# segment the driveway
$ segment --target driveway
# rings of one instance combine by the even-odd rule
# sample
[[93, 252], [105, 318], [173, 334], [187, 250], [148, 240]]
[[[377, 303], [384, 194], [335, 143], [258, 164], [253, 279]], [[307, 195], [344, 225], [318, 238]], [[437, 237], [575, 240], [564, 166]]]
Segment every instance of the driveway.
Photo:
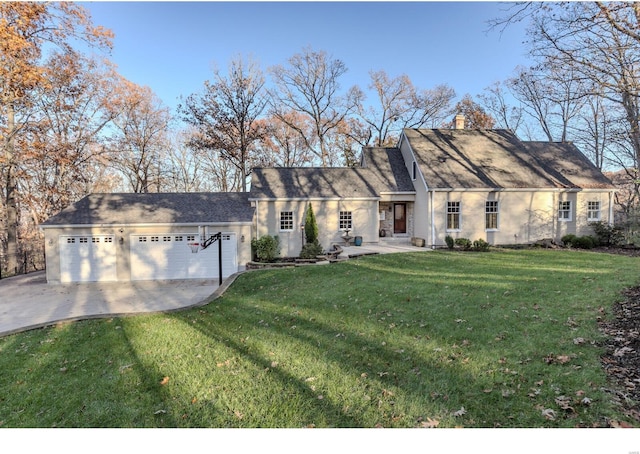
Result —
[[49, 325], [56, 322], [141, 313], [169, 311], [207, 303], [213, 299], [234, 280], [234, 276], [227, 279], [219, 290], [217, 280], [167, 281], [153, 281], [65, 284], [47, 284], [44, 271], [0, 280], [0, 336]]

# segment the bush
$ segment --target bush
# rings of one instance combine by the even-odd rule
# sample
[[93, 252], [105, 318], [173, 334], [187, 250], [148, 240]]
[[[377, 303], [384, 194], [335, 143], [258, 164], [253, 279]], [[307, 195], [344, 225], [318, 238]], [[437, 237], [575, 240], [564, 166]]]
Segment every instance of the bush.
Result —
[[576, 235], [572, 234], [567, 234], [562, 237], [561, 240], [565, 247], [573, 247], [574, 243], [574, 241], [578, 238]]
[[445, 240], [446, 244], [449, 249], [453, 249], [455, 244], [454, 238], [449, 235], [448, 234], [445, 238]]
[[306, 243], [302, 248], [300, 254], [300, 258], [305, 259], [315, 259], [319, 255], [323, 253], [322, 247], [317, 241], [314, 243]]
[[317, 244], [319, 232], [318, 227], [311, 203], [309, 203], [305, 218], [305, 235], [306, 243]]
[[456, 238], [454, 244], [464, 250], [468, 250], [472, 248], [472, 243], [469, 239], [465, 238]]
[[473, 242], [473, 249], [477, 251], [485, 252], [489, 250], [490, 245], [489, 243], [482, 239], [478, 239], [474, 241]]
[[597, 246], [597, 241], [594, 237], [590, 236], [582, 236], [574, 239], [572, 243], [573, 247], [581, 249], [591, 249]]
[[273, 262], [280, 256], [280, 242], [278, 236], [271, 236], [267, 235], [257, 239], [252, 239], [251, 244], [256, 261], [263, 262]]
[[618, 246], [623, 245], [625, 241], [624, 234], [621, 228], [601, 221], [590, 223], [590, 225], [593, 229], [600, 245], [607, 246]]

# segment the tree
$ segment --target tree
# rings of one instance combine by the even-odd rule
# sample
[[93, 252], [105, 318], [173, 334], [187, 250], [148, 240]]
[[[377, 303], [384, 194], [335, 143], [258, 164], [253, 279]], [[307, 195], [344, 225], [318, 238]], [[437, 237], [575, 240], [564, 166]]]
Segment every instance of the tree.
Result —
[[64, 54], [55, 52], [45, 63], [46, 88], [42, 86], [34, 90], [33, 113], [16, 143], [20, 158], [17, 162], [18, 176], [21, 188], [20, 201], [30, 209], [34, 223], [38, 224], [93, 190], [94, 186], [102, 184], [102, 178], [110, 178], [102, 169], [106, 164], [106, 159], [103, 155], [102, 134], [117, 113], [111, 101], [118, 77], [111, 65], [81, 55], [68, 49]]
[[311, 203], [309, 203], [307, 209], [305, 219], [305, 242], [300, 253], [300, 257], [304, 259], [313, 259], [322, 253], [322, 247], [319, 242], [318, 237], [319, 232], [317, 223]]
[[163, 185], [163, 161], [170, 149], [168, 134], [169, 126], [171, 119], [169, 110], [149, 87], [143, 87], [123, 79], [121, 82], [122, 88], [118, 103], [119, 114], [114, 120], [115, 132], [112, 137], [111, 152], [112, 163], [124, 176], [129, 183], [129, 188], [136, 193], [146, 193], [151, 191], [160, 192]]
[[260, 152], [256, 158], [256, 165], [264, 167], [276, 166], [281, 167], [299, 167], [311, 164], [313, 160], [314, 156], [310, 149], [307, 147], [303, 138], [291, 125], [294, 124], [300, 129], [305, 131], [304, 135], [309, 136], [312, 134], [311, 130], [312, 126], [309, 122], [309, 118], [295, 111], [291, 111], [282, 113], [284, 120], [279, 117], [271, 116], [264, 120], [264, 129], [265, 133], [260, 144]]
[[16, 178], [17, 160], [15, 145], [17, 139], [29, 119], [32, 102], [31, 93], [37, 87], [46, 87], [45, 70], [41, 62], [45, 48], [57, 48], [65, 51], [72, 48], [73, 39], [78, 39], [95, 48], [110, 48], [112, 33], [100, 27], [94, 27], [88, 14], [82, 7], [70, 2], [0, 2], [0, 96], [1, 150], [0, 173], [3, 179], [2, 189], [4, 201], [6, 233], [7, 268], [12, 271], [17, 267], [16, 255], [18, 250], [18, 186]]
[[195, 128], [196, 132], [190, 141], [190, 146], [196, 149], [209, 151], [218, 154], [235, 166], [239, 172], [242, 183], [242, 191], [247, 192], [247, 177], [250, 172], [251, 153], [255, 151], [256, 144], [265, 134], [258, 121], [266, 106], [267, 100], [264, 88], [264, 76], [257, 63], [250, 59], [246, 61], [239, 57], [230, 62], [228, 73], [226, 76], [216, 69], [213, 82], [205, 81], [204, 93], [190, 95], [178, 108], [187, 123]]
[[[399, 134], [398, 128], [402, 123], [402, 119], [407, 117], [415, 97], [415, 88], [407, 75], [403, 74], [391, 79], [384, 70], [369, 72], [371, 80], [368, 88], [376, 92], [378, 105], [365, 106], [363, 97], [358, 103], [358, 115], [370, 129], [369, 137], [374, 139], [375, 146], [389, 145], [396, 140]], [[361, 144], [366, 146], [368, 143]]]
[[517, 132], [522, 123], [523, 115], [523, 110], [522, 106], [511, 106], [507, 100], [508, 95], [506, 90], [504, 84], [500, 82], [496, 82], [492, 86], [485, 88], [484, 93], [478, 96], [482, 105], [494, 119], [497, 127]]
[[[467, 94], [457, 103], [454, 109], [456, 113], [464, 115], [465, 119], [464, 129], [493, 129], [495, 122], [491, 115], [487, 114], [481, 105], [475, 102], [469, 94]], [[454, 123], [450, 123], [446, 126], [452, 127]]]
[[[328, 166], [337, 161], [338, 151], [330, 147], [329, 136], [347, 117], [355, 107], [357, 97], [362, 94], [354, 87], [344, 95], [340, 92], [339, 78], [346, 73], [347, 67], [341, 60], [333, 59], [324, 51], [317, 51], [306, 47], [301, 53], [296, 54], [288, 60], [287, 66], [278, 65], [271, 69], [276, 89], [271, 94], [271, 114], [295, 130], [303, 140], [307, 148], [313, 152], [320, 161], [322, 166]], [[292, 110], [304, 115], [313, 128], [310, 134], [306, 127], [307, 122], [299, 123], [289, 115]]]

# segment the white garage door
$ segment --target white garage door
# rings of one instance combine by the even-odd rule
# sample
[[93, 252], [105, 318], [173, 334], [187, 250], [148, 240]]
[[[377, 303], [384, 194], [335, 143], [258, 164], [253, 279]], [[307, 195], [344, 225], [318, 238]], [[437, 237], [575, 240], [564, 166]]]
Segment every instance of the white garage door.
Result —
[[[190, 234], [172, 234], [130, 235], [131, 280], [163, 280], [186, 279], [206, 279], [218, 277], [218, 242], [214, 243], [206, 249], [201, 249], [196, 253], [192, 253], [187, 243], [196, 241], [196, 235]], [[232, 233], [222, 234], [222, 265], [223, 277], [227, 277], [237, 271], [237, 250], [236, 235]]]
[[117, 281], [116, 264], [116, 248], [113, 235], [79, 235], [77, 236], [60, 236], [60, 258], [61, 282]]

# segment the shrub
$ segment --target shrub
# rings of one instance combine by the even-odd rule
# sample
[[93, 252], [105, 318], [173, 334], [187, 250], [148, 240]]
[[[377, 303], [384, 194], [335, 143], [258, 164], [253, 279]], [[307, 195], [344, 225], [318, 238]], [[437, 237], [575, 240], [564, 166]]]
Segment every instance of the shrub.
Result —
[[316, 244], [318, 241], [318, 233], [319, 235], [318, 227], [311, 203], [309, 203], [305, 219], [305, 235], [306, 243]]
[[307, 243], [303, 246], [301, 251], [299, 255], [303, 259], [313, 259], [322, 254], [323, 250], [321, 245], [317, 241], [314, 243]]
[[279, 257], [280, 251], [280, 242], [278, 236], [272, 236], [266, 235], [258, 239], [252, 239], [251, 244], [253, 251], [253, 253], [257, 261], [262, 262], [273, 262]]
[[597, 240], [594, 237], [590, 236], [582, 236], [574, 239], [572, 243], [572, 246], [576, 248], [583, 249], [590, 249], [594, 248], [597, 244]]
[[449, 235], [448, 234], [445, 238], [445, 240], [446, 244], [449, 249], [453, 249], [455, 244], [454, 238]]
[[606, 246], [618, 246], [624, 244], [625, 239], [624, 234], [621, 228], [601, 221], [589, 223], [593, 229], [599, 244]]
[[477, 251], [485, 252], [489, 250], [490, 245], [489, 243], [482, 239], [478, 239], [474, 241], [473, 242], [473, 249]]
[[574, 242], [577, 238], [577, 236], [573, 234], [567, 234], [562, 237], [561, 240], [565, 247], [570, 247], [574, 246]]
[[456, 239], [455, 240], [455, 245], [459, 246], [460, 248], [464, 250], [468, 250], [472, 248], [472, 243], [469, 239], [465, 238], [458, 238]]

